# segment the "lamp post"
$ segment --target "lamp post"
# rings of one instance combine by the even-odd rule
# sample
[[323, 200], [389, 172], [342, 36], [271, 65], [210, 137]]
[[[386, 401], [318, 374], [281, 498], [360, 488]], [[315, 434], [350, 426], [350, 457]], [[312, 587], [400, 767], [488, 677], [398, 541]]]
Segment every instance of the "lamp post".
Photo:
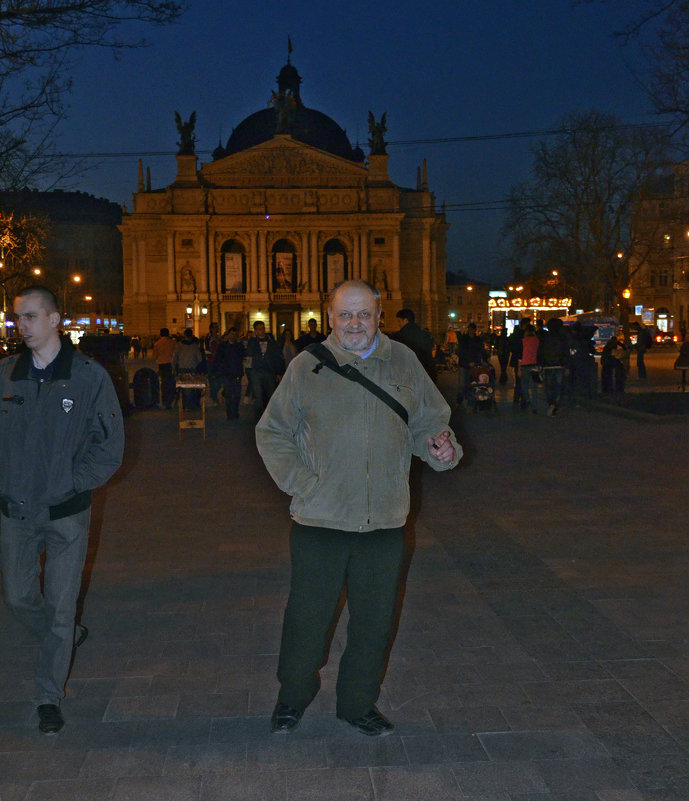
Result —
[[[7, 309], [7, 298], [6, 289], [4, 281], [0, 281], [0, 285], [2, 289], [2, 325], [1, 327], [3, 340], [7, 338], [7, 327], [6, 323]], [[0, 246], [0, 270], [4, 270], [4, 260], [5, 258], [4, 247]]]
[[62, 312], [63, 320], [68, 317], [67, 310], [67, 305], [68, 289], [70, 282], [76, 285], [80, 284], [82, 280], [81, 275], [77, 274], [73, 274], [73, 275], [66, 279], [63, 285], [63, 307]]

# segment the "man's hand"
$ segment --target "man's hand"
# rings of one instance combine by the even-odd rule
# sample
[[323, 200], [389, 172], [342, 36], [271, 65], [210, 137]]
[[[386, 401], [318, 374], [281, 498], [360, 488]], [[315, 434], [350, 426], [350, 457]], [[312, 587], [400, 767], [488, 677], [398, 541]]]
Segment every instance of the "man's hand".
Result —
[[454, 459], [455, 453], [454, 448], [450, 440], [450, 434], [446, 429], [434, 437], [428, 438], [428, 450], [430, 455], [434, 458], [443, 463], [449, 463]]

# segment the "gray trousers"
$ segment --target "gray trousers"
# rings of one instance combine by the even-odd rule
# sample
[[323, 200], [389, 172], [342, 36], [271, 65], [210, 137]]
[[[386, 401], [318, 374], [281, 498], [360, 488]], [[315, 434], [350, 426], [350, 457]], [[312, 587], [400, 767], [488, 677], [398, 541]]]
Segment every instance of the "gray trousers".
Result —
[[[30, 520], [18, 520], [0, 516], [0, 542], [4, 597], [7, 605], [19, 621], [37, 636], [40, 642], [39, 653], [35, 669], [35, 704], [59, 704], [64, 695], [64, 689], [71, 663], [74, 639], [76, 606], [86, 557], [91, 508], [58, 520], [37, 524]], [[40, 584], [40, 557], [45, 552], [43, 593]]]
[[400, 575], [405, 551], [405, 537], [403, 528], [360, 533], [305, 526], [293, 522], [290, 538], [291, 572], [290, 593], [285, 613], [277, 677], [281, 685], [279, 701], [302, 711], [313, 700], [320, 686], [319, 672], [326, 660], [328, 647], [343, 587], [347, 589], [349, 616], [346, 647], [340, 661], [337, 684], [337, 715], [350, 720], [366, 714], [378, 699], [393, 631]]

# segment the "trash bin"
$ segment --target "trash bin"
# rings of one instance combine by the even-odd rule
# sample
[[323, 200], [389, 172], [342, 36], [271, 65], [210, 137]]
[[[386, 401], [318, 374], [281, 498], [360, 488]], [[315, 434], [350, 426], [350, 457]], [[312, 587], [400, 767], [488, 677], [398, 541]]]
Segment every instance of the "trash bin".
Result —
[[157, 407], [159, 403], [159, 386], [157, 373], [153, 370], [149, 368], [141, 368], [134, 373], [133, 382], [133, 390], [134, 406], [138, 409], [143, 409]]

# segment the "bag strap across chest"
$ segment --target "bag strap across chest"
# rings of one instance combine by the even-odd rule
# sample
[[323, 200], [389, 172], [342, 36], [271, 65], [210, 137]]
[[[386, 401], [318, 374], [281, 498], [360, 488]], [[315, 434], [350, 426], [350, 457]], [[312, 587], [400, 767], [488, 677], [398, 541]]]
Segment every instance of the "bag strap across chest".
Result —
[[382, 388], [367, 378], [351, 365], [340, 365], [327, 347], [320, 343], [308, 345], [305, 350], [312, 354], [319, 362], [312, 372], [317, 373], [325, 366], [348, 380], [358, 383], [381, 400], [399, 416], [408, 426], [408, 413], [404, 406]]

